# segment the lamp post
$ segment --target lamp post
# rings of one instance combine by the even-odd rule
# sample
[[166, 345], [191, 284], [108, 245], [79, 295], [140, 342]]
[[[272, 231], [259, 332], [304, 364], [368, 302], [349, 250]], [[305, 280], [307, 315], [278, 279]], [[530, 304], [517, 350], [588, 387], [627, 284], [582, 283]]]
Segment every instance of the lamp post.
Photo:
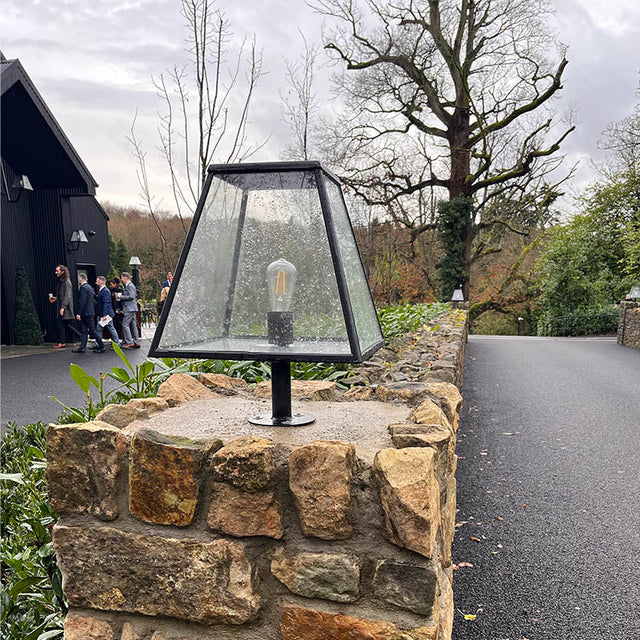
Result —
[[384, 341], [338, 179], [317, 162], [224, 164], [211, 166], [148, 356], [270, 361], [272, 378], [272, 413], [248, 418], [254, 424], [274, 426], [297, 426], [314, 421], [313, 415], [291, 411], [290, 362], [362, 362], [378, 350]]
[[637, 301], [640, 300], [640, 285], [633, 285], [627, 297], [628, 299]]
[[139, 286], [139, 266], [142, 264], [138, 256], [133, 256], [130, 258], [129, 265], [131, 266], [132, 280], [136, 290]]

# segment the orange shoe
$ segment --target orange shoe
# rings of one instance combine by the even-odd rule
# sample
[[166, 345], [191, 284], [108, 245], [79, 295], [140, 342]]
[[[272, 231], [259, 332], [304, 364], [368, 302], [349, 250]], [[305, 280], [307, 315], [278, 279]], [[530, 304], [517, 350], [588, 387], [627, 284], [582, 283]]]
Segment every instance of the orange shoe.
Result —
[[57, 349], [62, 349], [66, 348], [66, 344], [60, 343], [59, 343], [52, 348]]

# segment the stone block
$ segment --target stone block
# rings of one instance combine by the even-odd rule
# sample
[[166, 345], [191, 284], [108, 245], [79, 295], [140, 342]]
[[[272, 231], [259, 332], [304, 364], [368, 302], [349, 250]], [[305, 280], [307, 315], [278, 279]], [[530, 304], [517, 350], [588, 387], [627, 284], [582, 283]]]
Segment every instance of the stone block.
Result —
[[347, 391], [345, 393], [343, 397], [345, 400], [352, 401], [357, 401], [368, 400], [373, 399], [374, 395], [374, 389], [369, 386], [353, 386]]
[[52, 507], [60, 513], [87, 513], [103, 520], [114, 520], [119, 514], [117, 495], [117, 480], [122, 468], [125, 445], [118, 428], [100, 421], [93, 421], [88, 423], [65, 425], [50, 425], [47, 431], [47, 465], [46, 474], [49, 497]]
[[412, 419], [419, 424], [440, 424], [450, 429], [452, 429], [450, 421], [440, 406], [430, 399], [426, 399], [417, 407], [412, 416]]
[[438, 579], [436, 569], [432, 567], [398, 562], [391, 560], [385, 560], [377, 562], [373, 582], [373, 591], [374, 597], [385, 602], [424, 616], [432, 616], [436, 607], [436, 600]]
[[414, 406], [420, 403], [428, 394], [427, 385], [419, 382], [391, 382], [389, 383], [381, 384], [376, 387], [376, 395], [378, 399], [384, 402], [404, 402]]
[[453, 474], [446, 488], [442, 505], [442, 542], [440, 556], [439, 560], [444, 567], [449, 567], [452, 563], [452, 558], [451, 554], [455, 533], [456, 511], [457, 495], [456, 497], [457, 481]]
[[107, 404], [96, 416], [96, 420], [102, 421], [122, 429], [129, 425], [132, 422], [136, 420], [147, 420], [150, 416], [146, 409], [136, 407], [129, 404]]
[[[315, 401], [328, 400], [334, 399], [336, 394], [336, 385], [334, 382], [318, 380], [291, 380], [291, 393], [292, 397], [310, 399]], [[256, 385], [254, 389], [254, 395], [259, 398], [271, 398], [271, 381], [263, 381]]]
[[65, 620], [64, 625], [64, 640], [114, 640], [114, 632], [112, 626], [108, 623], [102, 620], [88, 616], [80, 616], [72, 617], [68, 616]]
[[241, 490], [250, 492], [260, 490], [268, 486], [273, 480], [275, 473], [275, 468], [273, 454], [273, 444], [269, 439], [251, 436], [235, 440], [218, 450], [212, 457], [210, 465], [213, 477], [217, 481], [225, 482]]
[[166, 525], [185, 526], [190, 524], [195, 514], [201, 482], [200, 471], [211, 450], [221, 447], [221, 441], [211, 442], [194, 441], [183, 438], [163, 435], [147, 429], [139, 429], [131, 440], [129, 482], [129, 509], [132, 514], [147, 522]]
[[148, 398], [132, 398], [127, 404], [132, 407], [146, 410], [149, 415], [165, 410], [169, 408], [167, 401], [163, 398], [157, 397], [150, 397]]
[[458, 389], [454, 384], [446, 382], [440, 383], [429, 383], [428, 388], [430, 393], [435, 395], [440, 399], [442, 408], [450, 423], [456, 432], [458, 428], [459, 414], [463, 399]]
[[200, 373], [197, 378], [199, 382], [215, 392], [225, 395], [234, 395], [241, 391], [249, 391], [249, 384], [243, 378], [235, 378], [222, 374]]
[[315, 441], [310, 444], [295, 448], [289, 456], [289, 482], [299, 517], [302, 531], [307, 536], [313, 536], [328, 540], [346, 539], [351, 535], [353, 528], [351, 485], [355, 464], [355, 448], [353, 444], [337, 441]]
[[164, 382], [159, 386], [157, 396], [166, 400], [169, 406], [173, 407], [185, 402], [197, 400], [215, 398], [216, 394], [188, 374], [179, 373], [172, 375]]
[[356, 618], [339, 614], [335, 614], [292, 605], [285, 605], [281, 620], [281, 629], [283, 640], [434, 640], [438, 639], [436, 626], [423, 627], [410, 629], [401, 629], [391, 622]]
[[271, 573], [293, 593], [310, 598], [320, 598], [340, 602], [353, 602], [359, 598], [360, 567], [358, 560], [349, 555], [341, 553], [331, 553], [287, 552], [282, 548], [276, 551], [271, 563]]
[[456, 442], [450, 428], [437, 424], [392, 424], [389, 428], [395, 448], [420, 447], [429, 447], [434, 449], [436, 453], [435, 463], [435, 473], [442, 490], [444, 490], [455, 467], [455, 454]]
[[375, 457], [372, 471], [379, 487], [380, 496], [385, 518], [385, 525], [388, 538], [394, 544], [414, 551], [428, 558], [433, 557], [436, 549], [436, 538], [441, 519], [438, 483], [435, 476], [434, 466], [435, 450], [428, 448], [408, 448], [404, 449], [385, 449], [378, 452]]
[[274, 487], [251, 492], [247, 492], [225, 483], [216, 482], [212, 484], [211, 497], [207, 520], [208, 526], [212, 529], [230, 535], [238, 537], [255, 536], [265, 536], [281, 540], [283, 533], [282, 518]]
[[71, 527], [55, 525], [53, 538], [56, 554], [63, 576], [64, 591], [71, 606], [170, 617], [206, 625], [215, 623], [242, 624], [254, 619], [260, 607], [253, 568], [239, 542], [222, 539], [206, 542], [193, 539], [177, 539], [128, 533], [108, 527], [97, 528]]
[[122, 629], [121, 640], [140, 640], [140, 636], [136, 633], [135, 629], [131, 623], [125, 622]]

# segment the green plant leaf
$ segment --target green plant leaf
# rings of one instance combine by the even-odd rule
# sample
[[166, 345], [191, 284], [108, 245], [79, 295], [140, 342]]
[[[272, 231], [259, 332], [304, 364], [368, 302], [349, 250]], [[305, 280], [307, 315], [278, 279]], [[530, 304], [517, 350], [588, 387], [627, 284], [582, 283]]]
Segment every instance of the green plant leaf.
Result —
[[123, 383], [128, 383], [131, 379], [130, 375], [125, 368], [117, 367], [111, 367], [111, 371], [108, 375], [113, 378]]
[[5, 480], [19, 484], [23, 486], [27, 486], [24, 480], [23, 474], [19, 473], [0, 473], [0, 481]]
[[127, 358], [119, 345], [113, 343], [112, 346], [114, 351], [115, 351], [122, 361], [131, 372], [131, 373], [135, 375], [134, 369]]
[[89, 392], [90, 387], [93, 382], [97, 388], [97, 381], [92, 377], [87, 375], [82, 368], [78, 365], [71, 363], [70, 368], [71, 377], [85, 394]]

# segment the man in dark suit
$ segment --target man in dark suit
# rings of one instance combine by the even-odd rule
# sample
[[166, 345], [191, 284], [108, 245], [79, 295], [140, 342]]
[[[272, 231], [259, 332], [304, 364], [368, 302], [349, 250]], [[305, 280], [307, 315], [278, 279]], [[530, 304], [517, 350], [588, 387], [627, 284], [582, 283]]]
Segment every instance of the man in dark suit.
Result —
[[[116, 330], [113, 323], [114, 312], [111, 301], [111, 295], [110, 291], [106, 286], [106, 279], [103, 275], [96, 278], [96, 284], [98, 288], [98, 292], [96, 296], [97, 306], [97, 312], [98, 322], [96, 326], [96, 334], [102, 329], [106, 329], [110, 332], [112, 339], [112, 344], [114, 343], [121, 346]], [[105, 347], [101, 340], [99, 344], [96, 340], [96, 346], [93, 348], [94, 352], [105, 352]]]
[[104, 344], [94, 328], [94, 291], [87, 281], [86, 275], [82, 273], [78, 273], [78, 280], [79, 287], [78, 294], [77, 320], [81, 323], [81, 342], [80, 347], [72, 350], [75, 353], [82, 353], [86, 351], [87, 343], [89, 334], [96, 342], [95, 350], [104, 352]]

